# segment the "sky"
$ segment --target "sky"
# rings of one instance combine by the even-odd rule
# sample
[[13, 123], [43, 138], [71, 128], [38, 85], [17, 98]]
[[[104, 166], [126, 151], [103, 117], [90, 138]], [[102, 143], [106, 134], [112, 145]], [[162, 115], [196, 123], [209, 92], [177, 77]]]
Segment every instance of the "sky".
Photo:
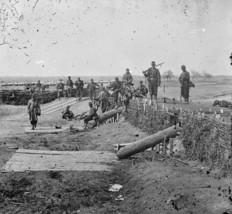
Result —
[[171, 69], [175, 75], [181, 74], [181, 65], [186, 65], [187, 70], [204, 71], [213, 75], [232, 75], [232, 69], [229, 58], [232, 51], [232, 0], [226, 0], [98, 0], [8, 0], [0, 0], [0, 76], [97, 76], [122, 75], [128, 67], [133, 75], [142, 75], [142, 72], [150, 67], [152, 60], [159, 64], [165, 62], [160, 69], [160, 73]]

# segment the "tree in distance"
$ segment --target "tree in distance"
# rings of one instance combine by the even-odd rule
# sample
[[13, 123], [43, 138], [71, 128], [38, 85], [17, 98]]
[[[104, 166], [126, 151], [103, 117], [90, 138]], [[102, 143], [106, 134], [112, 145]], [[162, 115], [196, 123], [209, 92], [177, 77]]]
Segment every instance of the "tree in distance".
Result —
[[166, 79], [167, 81], [167, 82], [173, 78], [174, 76], [173, 72], [170, 70], [166, 71], [162, 74], [162, 77]]

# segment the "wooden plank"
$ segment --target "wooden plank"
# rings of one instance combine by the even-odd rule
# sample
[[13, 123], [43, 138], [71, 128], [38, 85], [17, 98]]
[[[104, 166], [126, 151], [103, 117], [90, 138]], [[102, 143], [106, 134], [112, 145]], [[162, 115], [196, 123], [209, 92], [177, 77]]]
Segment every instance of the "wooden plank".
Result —
[[53, 127], [38, 127], [34, 130], [31, 130], [31, 127], [25, 127], [25, 133], [59, 133], [65, 131], [66, 131], [70, 128], [68, 127], [64, 127], [60, 129], [56, 129]]
[[31, 171], [91, 171], [108, 171], [112, 169], [108, 164], [117, 163], [118, 159], [114, 153], [102, 151], [56, 151], [36, 150], [32, 150], [18, 149], [14, 154], [10, 160], [6, 163], [3, 169], [7, 172], [23, 172], [28, 170]]
[[58, 109], [60, 109], [64, 108], [68, 105], [70, 105], [74, 103], [77, 103], [76, 99], [71, 99], [67, 100], [63, 103], [56, 105], [50, 108], [46, 109], [42, 112], [44, 114], [48, 112], [52, 112]]
[[47, 112], [41, 112], [44, 114], [48, 114], [56, 112], [63, 109], [68, 105], [71, 106], [77, 103], [87, 100], [89, 98], [84, 98], [86, 99], [83, 99], [80, 101], [73, 100], [72, 102], [68, 103], [67, 103], [64, 105], [57, 108], [55, 108], [51, 110], [45, 111]]
[[73, 165], [67, 164], [65, 166], [65, 164], [58, 166], [55, 164], [56, 165], [46, 166], [38, 166], [32, 165], [28, 166], [22, 165], [16, 166], [18, 165], [12, 165], [9, 167], [7, 167], [7, 166], [3, 168], [4, 172], [16, 172], [35, 171], [111, 171], [111, 166], [109, 166], [105, 164], [85, 163], [86, 164], [81, 163]]
[[101, 155], [103, 156], [93, 155], [51, 155], [45, 154], [47, 155], [39, 154], [14, 154], [9, 162], [9, 163], [13, 162], [12, 163], [16, 162], [18, 163], [22, 163], [26, 161], [30, 162], [32, 160], [36, 158], [37, 160], [41, 160], [42, 157], [43, 161], [50, 161], [52, 158], [52, 161], [54, 161], [58, 163], [63, 161], [63, 160], [67, 158], [76, 163], [111, 163], [117, 161], [116, 155], [112, 156], [107, 156]]
[[32, 150], [22, 149], [18, 149], [17, 151], [16, 149], [15, 155], [20, 154], [25, 154], [45, 155], [52, 155], [61, 156], [68, 155], [84, 159], [92, 158], [96, 157], [99, 159], [103, 158], [107, 158], [111, 160], [116, 160], [118, 159], [116, 155], [114, 153], [105, 151], [58, 151], [40, 150]]
[[45, 110], [45, 109], [53, 107], [67, 102], [67, 100], [63, 99], [62, 100], [56, 99], [56, 100], [50, 103], [49, 103], [42, 105], [41, 106], [41, 110]]

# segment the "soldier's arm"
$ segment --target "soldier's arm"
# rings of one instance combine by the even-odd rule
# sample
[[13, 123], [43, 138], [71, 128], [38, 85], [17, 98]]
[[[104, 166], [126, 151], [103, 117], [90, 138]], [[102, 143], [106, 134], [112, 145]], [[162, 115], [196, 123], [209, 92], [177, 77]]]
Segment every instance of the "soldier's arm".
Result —
[[150, 68], [144, 71], [143, 72], [143, 73], [146, 78], [150, 76], [149, 75]]
[[122, 78], [122, 81], [125, 82], [126, 82], [126, 80], [125, 73]]
[[31, 100], [30, 102], [29, 100], [27, 108], [28, 109], [28, 113], [29, 113], [31, 104]]

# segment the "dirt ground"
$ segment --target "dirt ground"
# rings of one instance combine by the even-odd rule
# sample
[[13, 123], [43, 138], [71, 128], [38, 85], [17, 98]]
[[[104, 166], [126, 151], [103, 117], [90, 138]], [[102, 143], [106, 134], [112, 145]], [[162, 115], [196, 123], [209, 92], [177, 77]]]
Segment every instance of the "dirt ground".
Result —
[[[165, 159], [153, 151], [141, 153], [130, 159], [122, 160], [115, 164], [111, 172], [39, 172], [9, 173], [3, 172], [2, 168], [17, 148], [45, 150], [66, 150], [70, 151], [95, 150], [113, 151], [114, 144], [132, 142], [148, 136], [122, 119], [117, 123], [106, 124], [92, 130], [77, 133], [41, 134], [24, 134], [24, 127], [29, 125], [27, 115], [24, 115], [26, 107], [1, 106], [9, 110], [0, 119], [1, 130], [0, 135], [0, 214], [30, 214], [34, 213], [41, 214], [77, 213], [86, 214], [107, 214], [111, 213], [120, 214], [168, 214], [172, 213], [213, 214], [232, 213], [232, 179], [222, 177], [216, 172], [207, 171], [207, 167], [197, 162], [185, 161], [187, 164], [170, 159]], [[83, 123], [79, 121], [65, 121], [61, 119], [61, 111], [46, 115], [42, 115], [39, 119], [39, 126], [52, 126], [57, 125], [68, 126], [72, 125], [79, 126]], [[76, 114], [86, 111], [87, 101], [72, 106], [71, 110]], [[120, 184], [124, 187], [118, 192], [108, 192], [109, 187], [113, 184]]]

